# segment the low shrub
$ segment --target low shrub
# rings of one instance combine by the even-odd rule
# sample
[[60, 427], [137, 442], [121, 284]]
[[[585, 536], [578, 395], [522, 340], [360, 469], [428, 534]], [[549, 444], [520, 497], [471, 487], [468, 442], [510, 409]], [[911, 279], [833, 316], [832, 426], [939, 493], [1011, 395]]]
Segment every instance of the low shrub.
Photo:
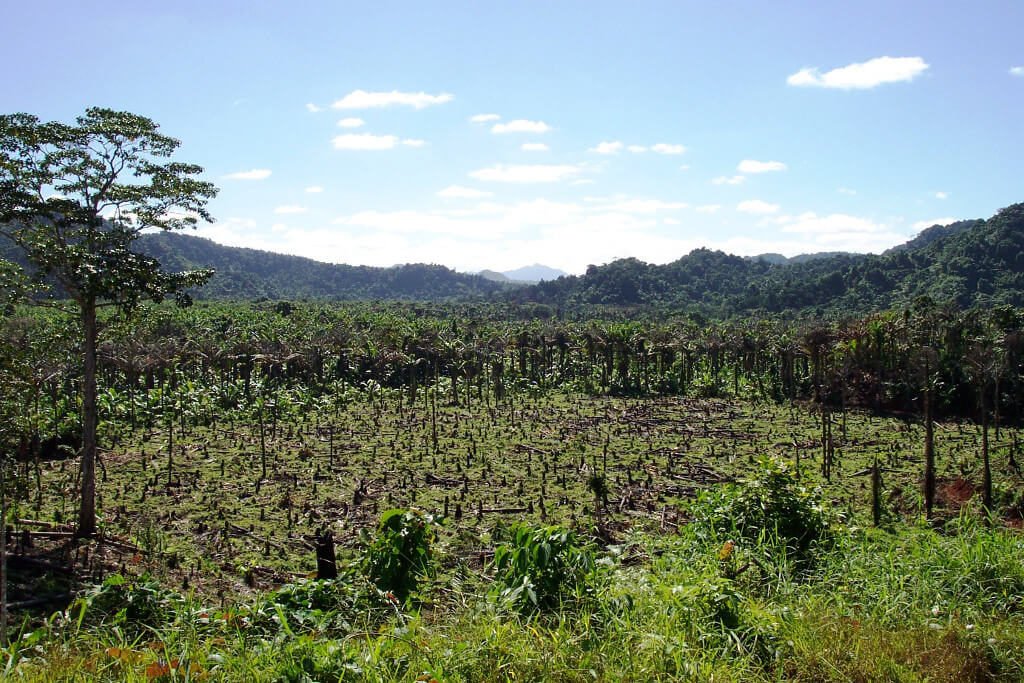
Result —
[[437, 523], [433, 515], [414, 510], [393, 509], [383, 513], [376, 536], [368, 540], [362, 563], [363, 574], [380, 590], [393, 595], [398, 601], [405, 603], [415, 596], [421, 580], [431, 575], [433, 568], [433, 552], [432, 545], [435, 539]]
[[702, 492], [690, 510], [698, 538], [717, 544], [724, 539], [739, 538], [770, 544], [776, 543], [784, 546], [787, 554], [800, 564], [810, 565], [815, 545], [829, 542], [835, 534], [836, 518], [823, 502], [820, 489], [808, 489], [799, 482], [789, 463], [777, 458], [761, 458], [757, 472], [753, 476], [736, 484], [728, 484]]
[[509, 539], [496, 548], [493, 566], [495, 571], [494, 583], [491, 592], [500, 601], [523, 613], [554, 609], [567, 602], [574, 601], [584, 596], [589, 578], [593, 577], [596, 567], [593, 551], [581, 544], [573, 532], [558, 526], [536, 527], [521, 523], [511, 528]]

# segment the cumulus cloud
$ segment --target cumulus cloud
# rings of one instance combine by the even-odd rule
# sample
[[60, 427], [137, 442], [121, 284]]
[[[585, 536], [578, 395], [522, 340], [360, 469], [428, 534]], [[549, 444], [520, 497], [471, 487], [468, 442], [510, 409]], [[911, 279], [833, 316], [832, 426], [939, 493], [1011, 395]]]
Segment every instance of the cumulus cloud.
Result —
[[416, 148], [422, 147], [426, 144], [426, 140], [418, 139], [407, 138], [402, 140], [402, 145], [408, 146]]
[[1009, 69], [1009, 74], [1013, 76], [1024, 77], [1024, 66], [1016, 66]]
[[603, 141], [594, 147], [588, 150], [588, 151], [599, 154], [606, 155], [616, 154], [623, 149], [623, 143], [619, 141]]
[[521, 151], [540, 152], [551, 151], [548, 145], [544, 143], [525, 143], [521, 145]]
[[274, 208], [274, 213], [283, 215], [292, 214], [299, 214], [306, 213], [308, 209], [305, 207], [298, 205], [281, 205]]
[[345, 134], [334, 137], [332, 141], [334, 148], [340, 150], [383, 150], [392, 149], [398, 144], [399, 140], [396, 136], [392, 135], [356, 134]]
[[313, 103], [306, 103], [305, 107], [306, 107], [307, 111], [311, 113], [317, 113], [323, 110], [323, 108]]
[[779, 204], [774, 204], [754, 199], [756, 200], [747, 200], [740, 202], [735, 209], [740, 212], [754, 214], [767, 214], [776, 213], [780, 208]]
[[738, 163], [737, 170], [742, 173], [755, 174], [769, 172], [783, 171], [787, 168], [786, 164], [776, 161], [761, 161], [746, 159]]
[[936, 191], [934, 194], [935, 198], [942, 200], [944, 200], [948, 198], [949, 197], [949, 193], [944, 191]]
[[814, 212], [806, 212], [792, 216], [781, 216], [767, 220], [778, 226], [783, 233], [798, 235], [804, 246], [802, 251], [808, 251], [808, 246], [822, 250], [834, 250], [860, 252], [877, 252], [906, 241], [907, 236], [894, 230], [888, 225], [868, 218], [839, 213], [824, 215], [820, 215]]
[[437, 192], [437, 196], [444, 198], [464, 198], [468, 199], [489, 197], [493, 195], [492, 192], [456, 185], [452, 185]]
[[335, 102], [331, 106], [336, 109], [360, 109], [379, 108], [395, 106], [407, 106], [419, 110], [430, 106], [442, 104], [452, 101], [455, 97], [447, 92], [434, 95], [423, 92], [402, 92], [395, 90], [388, 92], [372, 92], [361, 90], [354, 90]]
[[954, 217], [944, 217], [942, 218], [937, 218], [929, 220], [916, 221], [912, 226], [914, 230], [918, 232], [937, 225], [945, 226], [961, 220]]
[[473, 123], [486, 123], [492, 121], [496, 121], [500, 119], [500, 115], [492, 113], [485, 113], [483, 114], [478, 114], [470, 117], [469, 121]]
[[366, 123], [363, 119], [356, 117], [347, 117], [338, 121], [337, 124], [339, 127], [346, 128], [357, 128], [362, 126]]
[[492, 132], [497, 134], [514, 133], [544, 133], [550, 131], [551, 127], [543, 121], [535, 121], [523, 119], [518, 119], [507, 122], [495, 124], [491, 129]]
[[678, 144], [658, 143], [651, 146], [650, 150], [658, 154], [669, 155], [678, 155], [683, 154], [686, 150], [685, 146]]
[[631, 199], [621, 199], [608, 204], [603, 207], [609, 210], [634, 214], [648, 214], [663, 211], [679, 210], [687, 208], [688, 204], [684, 202], [677, 202], [654, 199], [647, 199], [633, 198]]
[[838, 68], [822, 73], [816, 68], [804, 68], [788, 77], [787, 82], [790, 86], [807, 87], [818, 87], [838, 89], [870, 89], [886, 83], [909, 82], [930, 67], [921, 57], [904, 57], [896, 58], [884, 56]]
[[533, 165], [515, 165], [497, 164], [491, 167], [475, 170], [469, 174], [472, 178], [483, 181], [494, 182], [523, 183], [552, 183], [570, 179], [579, 174], [581, 170], [578, 166], [572, 165], [539, 164]]
[[226, 179], [237, 180], [262, 180], [268, 178], [272, 173], [272, 171], [268, 169], [252, 169], [250, 170], [230, 173], [222, 177]]
[[737, 185], [742, 184], [745, 180], [745, 176], [741, 175], [737, 175], [733, 176], [721, 176], [714, 178], [711, 182], [716, 185]]
[[[383, 266], [413, 262], [442, 263], [468, 272], [486, 268], [504, 270], [537, 261], [537, 254], [546, 254], [545, 263], [577, 274], [588, 266], [630, 256], [652, 263], [667, 263], [701, 246], [744, 256], [776, 251], [787, 255], [829, 250], [879, 251], [905, 241], [908, 237], [870, 219], [842, 214], [819, 215], [812, 212], [795, 215], [754, 216], [749, 219], [758, 229], [757, 237], [734, 237], [698, 232], [677, 211], [682, 202], [666, 199], [611, 195], [579, 202], [538, 199], [527, 201], [498, 202], [472, 195], [438, 210], [401, 209], [360, 210], [344, 214], [325, 226], [306, 216], [293, 216], [288, 224], [231, 217], [200, 229], [199, 234], [224, 244], [295, 254], [323, 261]], [[702, 214], [699, 221], [716, 230], [718, 205], [709, 204], [693, 207]]]
[[313, 185], [315, 186], [310, 186], [305, 188], [306, 193], [323, 193], [323, 187], [318, 185]]

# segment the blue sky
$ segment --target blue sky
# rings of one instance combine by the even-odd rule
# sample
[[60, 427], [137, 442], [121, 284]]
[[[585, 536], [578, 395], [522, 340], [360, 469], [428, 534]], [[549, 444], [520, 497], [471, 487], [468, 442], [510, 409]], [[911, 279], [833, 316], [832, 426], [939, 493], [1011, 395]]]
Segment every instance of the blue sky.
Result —
[[215, 241], [355, 264], [440, 263], [462, 270], [507, 269], [538, 262], [574, 272], [624, 256], [667, 263], [702, 245], [738, 254], [884, 250], [936, 222], [987, 216], [1024, 197], [1024, 2], [464, 2], [67, 2], [14, 3], [6, 8], [0, 112], [28, 111], [44, 119], [71, 120], [89, 105], [125, 109], [151, 117], [182, 142], [179, 159], [200, 164], [222, 191], [210, 207], [218, 222], [198, 230]]

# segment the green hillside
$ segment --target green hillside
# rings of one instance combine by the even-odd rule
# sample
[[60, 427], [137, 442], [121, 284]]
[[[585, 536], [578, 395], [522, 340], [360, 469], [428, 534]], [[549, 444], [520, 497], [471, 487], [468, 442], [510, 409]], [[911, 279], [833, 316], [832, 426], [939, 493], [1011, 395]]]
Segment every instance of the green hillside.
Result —
[[[189, 235], [165, 233], [143, 235], [137, 243], [138, 250], [159, 259], [166, 269], [177, 271], [208, 267], [217, 271], [208, 284], [193, 294], [208, 299], [418, 300], [425, 301], [500, 299], [523, 303], [539, 303], [571, 309], [581, 306], [654, 307], [720, 317], [756, 312], [862, 313], [904, 306], [923, 296], [964, 307], [1005, 304], [1024, 305], [1024, 204], [1014, 204], [986, 220], [965, 221], [929, 228], [913, 239], [880, 255], [837, 253], [786, 258], [776, 255], [747, 258], [701, 248], [661, 266], [630, 258], [588, 268], [584, 275], [561, 277], [529, 286], [501, 281], [486, 274], [462, 274], [440, 265], [408, 264], [385, 268], [328, 264], [301, 257], [220, 245], [210, 240]], [[9, 258], [17, 260], [17, 250], [6, 249]]]
[[462, 274], [440, 265], [408, 264], [385, 268], [328, 264], [305, 258], [243, 248], [225, 247], [207, 239], [182, 234], [161, 233], [142, 235], [137, 249], [160, 260], [165, 269], [177, 271], [201, 268], [216, 269], [214, 277], [197, 294], [204, 298], [247, 299], [318, 299], [341, 300], [364, 299], [436, 300], [486, 296], [502, 289], [504, 285], [477, 275]]
[[816, 259], [747, 259], [701, 248], [666, 265], [653, 265], [627, 258], [602, 266], [591, 266], [584, 276], [563, 278], [511, 293], [513, 299], [559, 305], [604, 304], [623, 306], [661, 306], [724, 315], [755, 311], [773, 312], [807, 310], [842, 312], [865, 312], [905, 305], [924, 295], [940, 303], [951, 302], [963, 307], [1003, 304], [1024, 305], [1024, 204], [1014, 204], [987, 220], [969, 221], [931, 228], [906, 244], [880, 255], [839, 254]]

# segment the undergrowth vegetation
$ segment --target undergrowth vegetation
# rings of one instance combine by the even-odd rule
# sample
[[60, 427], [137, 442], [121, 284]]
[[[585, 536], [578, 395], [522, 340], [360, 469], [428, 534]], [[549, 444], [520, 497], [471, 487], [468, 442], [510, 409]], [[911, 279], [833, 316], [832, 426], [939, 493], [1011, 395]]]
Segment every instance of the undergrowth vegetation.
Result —
[[[61, 318], [10, 318], [0, 366], [0, 445], [19, 456], [4, 463], [14, 553], [32, 562], [21, 534], [53, 552], [43, 562], [80, 560], [80, 574], [99, 585], [75, 594], [71, 606], [45, 619], [12, 622], [20, 631], [6, 645], [4, 675], [13, 680], [477, 681], [482, 680], [1006, 680], [1024, 680], [1024, 574], [1021, 551], [1024, 343], [1018, 310], [956, 313], [928, 305], [848, 323], [796, 325], [785, 321], [578, 321], [498, 310], [280, 304], [141, 310], [135, 320], [103, 320], [99, 385], [98, 538], [79, 542], [70, 525], [78, 489], [77, 363]], [[41, 582], [15, 581], [18, 601], [69, 597], [74, 586], [43, 576]], [[319, 571], [337, 578], [310, 578], [314, 547]]]
[[629, 534], [621, 543], [600, 547], [562, 527], [519, 524], [494, 530], [495, 555], [477, 569], [446, 556], [446, 545], [456, 539], [449, 525], [415, 510], [385, 511], [375, 535], [366, 539], [361, 556], [343, 562], [336, 580], [303, 580], [247, 600], [214, 606], [198, 595], [169, 592], [150, 578], [113, 576], [40, 627], [16, 638], [7, 650], [6, 677], [29, 681], [83, 680], [424, 681], [535, 680], [799, 680], [1016, 681], [1024, 676], [1024, 539], [1011, 530], [984, 525], [970, 509], [940, 530], [924, 524], [892, 530], [860, 528], [842, 519], [816, 491], [806, 489], [783, 462], [766, 459], [746, 482], [718, 486], [691, 505], [692, 522], [673, 535]]

